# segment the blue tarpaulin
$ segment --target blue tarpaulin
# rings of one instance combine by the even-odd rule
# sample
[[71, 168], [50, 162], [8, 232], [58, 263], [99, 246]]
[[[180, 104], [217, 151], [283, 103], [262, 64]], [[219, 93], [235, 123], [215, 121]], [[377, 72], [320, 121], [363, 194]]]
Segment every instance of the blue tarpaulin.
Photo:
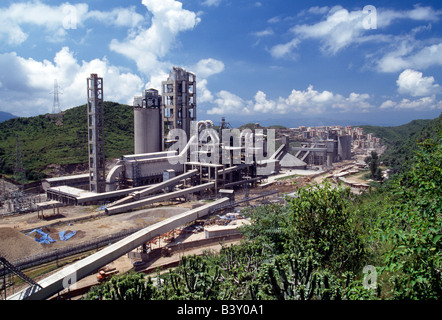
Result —
[[76, 234], [76, 231], [72, 231], [68, 233], [65, 232], [67, 231], [61, 231], [60, 233], [59, 231], [59, 236], [60, 240], [65, 241], [66, 241]]
[[38, 239], [37, 235], [34, 239], [38, 242], [41, 243], [49, 244], [53, 242], [56, 242], [56, 240], [52, 239], [49, 234], [48, 234], [44, 232], [40, 229], [35, 229], [33, 230], [27, 234], [28, 236], [33, 233], [36, 232], [36, 233], [41, 236]]

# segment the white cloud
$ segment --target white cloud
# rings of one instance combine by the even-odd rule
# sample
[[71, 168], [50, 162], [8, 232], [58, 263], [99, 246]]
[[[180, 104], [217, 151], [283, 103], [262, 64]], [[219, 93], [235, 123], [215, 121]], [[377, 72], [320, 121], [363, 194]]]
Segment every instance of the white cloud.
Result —
[[415, 100], [405, 99], [400, 100], [402, 101], [397, 102], [390, 100], [383, 102], [379, 109], [387, 110], [390, 109], [401, 110], [405, 110], [424, 111], [442, 109], [442, 101], [438, 101], [435, 95], [431, 95], [433, 96], [423, 97]]
[[428, 96], [433, 94], [439, 91], [439, 85], [434, 83], [435, 80], [434, 77], [423, 77], [422, 72], [417, 71], [409, 69], [405, 69], [399, 76], [396, 82], [398, 87], [398, 92], [402, 94], [406, 94], [410, 95], [414, 97], [419, 96]]
[[219, 6], [219, 4], [223, 1], [221, 0], [204, 0], [202, 4], [206, 6], [217, 6], [215, 7]]
[[[58, 35], [62, 34], [68, 20], [75, 21], [80, 25], [88, 10], [88, 4], [78, 4], [72, 5], [65, 3], [59, 6], [51, 6], [44, 4], [39, 1], [32, 1], [34, 2], [12, 3], [8, 8], [0, 8], [0, 15], [2, 18], [2, 28], [0, 28], [0, 39], [4, 40], [11, 45], [17, 45], [22, 43], [27, 40], [28, 34], [23, 29], [23, 27], [36, 26], [45, 28], [47, 33]], [[75, 18], [70, 20], [72, 12], [75, 12]]]
[[131, 35], [124, 41], [113, 39], [110, 44], [110, 49], [127, 57], [136, 62], [138, 70], [149, 76], [157, 76], [169, 68], [172, 64], [161, 61], [175, 43], [176, 38], [179, 33], [187, 30], [191, 30], [201, 21], [195, 13], [182, 8], [182, 3], [174, 0], [143, 0], [142, 3], [152, 14], [151, 25], [147, 28], [139, 28], [139, 30]]
[[207, 58], [209, 59], [203, 59], [193, 66], [189, 68], [191, 71], [195, 72], [198, 78], [206, 78], [211, 76], [212, 75], [220, 73], [224, 70], [225, 67], [223, 62], [212, 58]]
[[406, 69], [426, 69], [432, 66], [442, 66], [442, 43], [435, 44], [424, 46], [420, 45], [415, 41], [404, 40], [397, 45], [397, 48], [387, 53], [377, 61], [377, 70], [381, 72], [397, 72]]
[[207, 80], [205, 79], [201, 79], [203, 80], [198, 80], [197, 87], [197, 102], [200, 103], [212, 102], [214, 98], [211, 92], [207, 87]]
[[264, 37], [269, 36], [274, 34], [274, 32], [271, 28], [267, 28], [267, 29], [259, 31], [252, 33], [254, 36], [259, 37]]
[[206, 112], [209, 114], [214, 115], [234, 114], [239, 115], [245, 115], [250, 113], [248, 107], [249, 103], [244, 100], [240, 97], [232, 93], [225, 90], [222, 90], [216, 94], [216, 98], [213, 102], [217, 105]]
[[401, 19], [409, 19], [417, 21], [438, 21], [439, 17], [442, 13], [442, 10], [435, 10], [431, 7], [422, 7], [417, 5], [411, 10], [402, 10], [398, 11], [390, 10], [386, 9], [378, 10], [378, 23], [380, 23], [380, 26], [383, 27], [390, 25], [394, 20]]
[[117, 67], [110, 64], [105, 58], [78, 62], [69, 48], [64, 47], [57, 53], [52, 61], [45, 60], [37, 61], [31, 58], [25, 59], [13, 53], [0, 54], [0, 69], [8, 73], [0, 75], [0, 82], [8, 85], [0, 88], [0, 109], [21, 116], [31, 116], [51, 112], [53, 104], [53, 97], [49, 94], [53, 89], [54, 79], [57, 79], [63, 94], [59, 96], [62, 110], [87, 103], [86, 79], [91, 73], [95, 73], [104, 78], [104, 100], [133, 104], [133, 96], [139, 93], [143, 87], [143, 81], [137, 75], [122, 71]]
[[[364, 12], [363, 8], [359, 10], [350, 11], [340, 6], [336, 6], [331, 8], [325, 7], [313, 7], [302, 13], [319, 14], [325, 15], [322, 21], [312, 24], [308, 24], [296, 25], [290, 29], [294, 36], [292, 40], [284, 44], [280, 44], [273, 47], [270, 51], [275, 58], [279, 58], [291, 53], [297, 46], [301, 40], [310, 39], [316, 39], [320, 41], [322, 51], [327, 54], [335, 54], [353, 44], [357, 44], [369, 41], [379, 41], [383, 42], [387, 41], [391, 38], [378, 32], [375, 34], [367, 26], [371, 12]], [[388, 10], [380, 8], [376, 10], [376, 15], [372, 16], [376, 18], [376, 29], [381, 29], [388, 26], [398, 19], [409, 19], [419, 21], [437, 21], [442, 14], [441, 10], [437, 11], [429, 7], [424, 7], [416, 6], [414, 9], [401, 11]]]
[[347, 97], [325, 90], [321, 92], [316, 90], [310, 85], [306, 90], [302, 91], [294, 89], [287, 98], [280, 97], [276, 100], [268, 99], [266, 94], [260, 90], [256, 93], [252, 101], [245, 100], [234, 94], [226, 91], [222, 91], [217, 94], [217, 98], [211, 101], [217, 105], [208, 111], [209, 114], [249, 114], [253, 113], [258, 114], [288, 114], [292, 113], [307, 114], [317, 114], [331, 112], [329, 111], [346, 112], [352, 111], [359, 112], [367, 112], [375, 107], [368, 102], [370, 95], [364, 94], [352, 93]]
[[107, 12], [94, 10], [89, 12], [86, 17], [89, 19], [94, 19], [103, 23], [107, 25], [113, 25], [121, 27], [128, 27], [133, 28], [138, 26], [143, 23], [144, 17], [136, 12], [136, 7], [132, 6], [128, 8], [124, 8], [120, 7]]
[[293, 50], [293, 49], [297, 47], [300, 42], [300, 40], [295, 38], [289, 42], [283, 44], [279, 44], [274, 46], [270, 50], [271, 55], [275, 58], [281, 58], [286, 56], [290, 54]]
[[305, 91], [293, 90], [287, 99], [279, 98], [278, 101], [277, 113], [286, 114], [284, 113], [296, 112], [310, 114], [314, 114], [325, 113], [332, 110], [340, 112], [356, 111], [363, 112], [369, 111], [373, 107], [367, 100], [371, 97], [367, 94], [352, 93], [347, 97], [325, 90], [321, 92], [314, 89], [311, 84]]
[[84, 3], [72, 4], [66, 3], [56, 6], [51, 6], [38, 1], [13, 3], [8, 7], [0, 8], [0, 15], [2, 18], [2, 28], [0, 28], [0, 40], [3, 40], [10, 45], [18, 45], [26, 41], [35, 26], [44, 28], [47, 40], [51, 42], [60, 42], [66, 39], [68, 33], [67, 30], [83, 27], [88, 20], [95, 20], [105, 24], [120, 27], [129, 27], [133, 28], [139, 26], [145, 18], [142, 15], [138, 14], [134, 6], [127, 8], [115, 8], [111, 11], [89, 11], [88, 4]]

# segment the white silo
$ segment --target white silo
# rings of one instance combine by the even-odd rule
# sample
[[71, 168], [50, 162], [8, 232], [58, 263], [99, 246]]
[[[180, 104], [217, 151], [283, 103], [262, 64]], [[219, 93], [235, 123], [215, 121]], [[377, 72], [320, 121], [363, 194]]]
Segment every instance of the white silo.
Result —
[[152, 153], [161, 151], [161, 97], [156, 89], [149, 89], [144, 91], [144, 96], [136, 97], [134, 99], [134, 154]]

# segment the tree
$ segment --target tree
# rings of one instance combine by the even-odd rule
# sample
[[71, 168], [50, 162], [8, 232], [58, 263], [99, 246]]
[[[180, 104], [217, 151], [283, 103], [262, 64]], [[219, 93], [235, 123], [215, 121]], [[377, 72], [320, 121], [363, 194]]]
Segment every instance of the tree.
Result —
[[132, 273], [113, 277], [99, 286], [95, 286], [90, 290], [85, 298], [87, 300], [129, 300], [134, 301], [149, 300], [156, 297], [156, 288], [153, 284], [151, 278], [145, 279], [142, 273]]
[[380, 218], [377, 228], [377, 237], [385, 243], [383, 255], [386, 264], [381, 270], [389, 280], [392, 289], [390, 293], [392, 297], [400, 299], [442, 299], [442, 293], [442, 187], [442, 134], [437, 141], [433, 142], [428, 140], [421, 144], [411, 167], [395, 181], [394, 191], [396, 199]]
[[378, 180], [382, 180], [382, 172], [380, 168], [379, 167], [379, 157], [376, 151], [372, 151], [371, 154], [372, 155], [365, 158], [365, 162], [368, 164], [370, 171], [370, 177], [373, 179]]

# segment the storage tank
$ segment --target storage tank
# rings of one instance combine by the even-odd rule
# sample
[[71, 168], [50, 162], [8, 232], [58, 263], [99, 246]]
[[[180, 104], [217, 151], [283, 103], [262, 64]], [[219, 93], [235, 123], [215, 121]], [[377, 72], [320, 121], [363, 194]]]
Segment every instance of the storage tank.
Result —
[[351, 143], [352, 141], [351, 136], [347, 135], [342, 136], [338, 137], [338, 153], [341, 159], [343, 160], [347, 160], [351, 159]]
[[158, 91], [154, 89], [150, 89], [144, 91], [144, 96], [134, 98], [134, 154], [152, 153], [161, 151], [161, 116], [160, 112], [161, 100], [161, 96], [158, 95]]

